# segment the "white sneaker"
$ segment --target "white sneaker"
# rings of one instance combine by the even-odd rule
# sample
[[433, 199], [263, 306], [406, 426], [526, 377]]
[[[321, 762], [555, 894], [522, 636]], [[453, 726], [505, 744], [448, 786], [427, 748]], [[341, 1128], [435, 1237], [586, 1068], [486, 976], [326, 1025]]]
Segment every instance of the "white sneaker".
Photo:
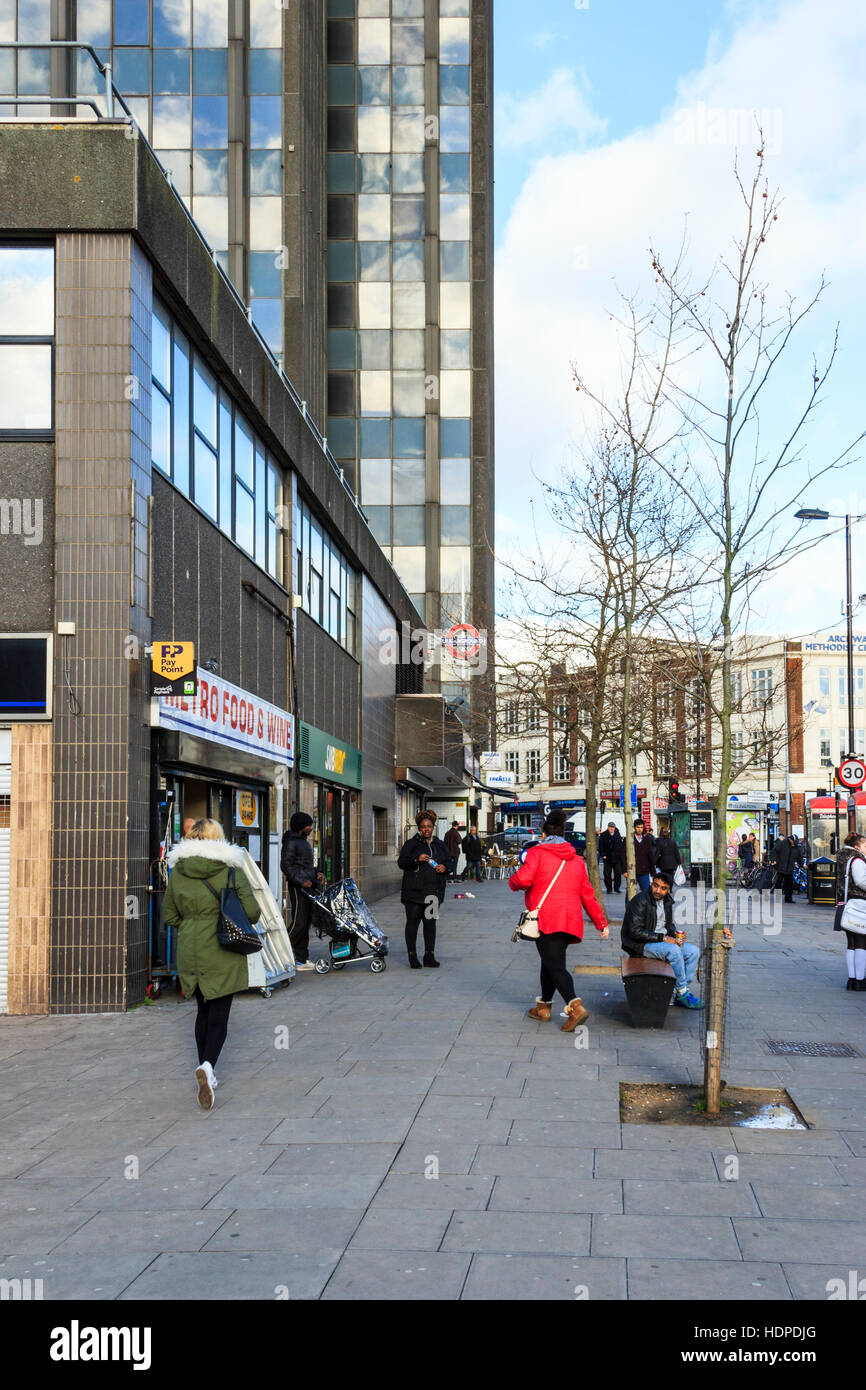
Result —
[[315, 970], [315, 965], [312, 961], [308, 961], [301, 963], [296, 963], [296, 972], [303, 971]]
[[214, 1101], [213, 1085], [214, 1085], [213, 1071], [210, 1063], [204, 1062], [195, 1071], [195, 1079], [197, 1087], [197, 1097], [199, 1105], [203, 1110], [208, 1111], [213, 1107]]

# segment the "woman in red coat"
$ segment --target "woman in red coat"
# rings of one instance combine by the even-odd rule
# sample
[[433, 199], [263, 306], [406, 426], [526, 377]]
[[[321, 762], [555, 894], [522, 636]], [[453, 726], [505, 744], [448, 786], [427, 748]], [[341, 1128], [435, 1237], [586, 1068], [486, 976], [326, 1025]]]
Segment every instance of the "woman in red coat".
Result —
[[588, 1012], [575, 994], [572, 976], [566, 966], [566, 951], [569, 943], [582, 940], [584, 907], [604, 940], [609, 938], [609, 931], [604, 915], [590, 884], [584, 860], [562, 836], [562, 824], [554, 818], [546, 821], [544, 826], [545, 838], [528, 850], [524, 862], [509, 879], [512, 891], [524, 890], [526, 909], [531, 910], [540, 907], [538, 921], [540, 935], [536, 943], [541, 960], [540, 997], [528, 1012], [530, 1017], [543, 1021], [550, 1021], [554, 991], [558, 989], [565, 1002], [567, 1017], [561, 1031], [571, 1032], [588, 1018]]

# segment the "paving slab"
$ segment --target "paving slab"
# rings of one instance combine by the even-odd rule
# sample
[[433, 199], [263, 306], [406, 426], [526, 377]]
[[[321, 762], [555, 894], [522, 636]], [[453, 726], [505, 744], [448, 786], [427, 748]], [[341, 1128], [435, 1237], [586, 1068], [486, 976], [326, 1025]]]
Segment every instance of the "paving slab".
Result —
[[593, 1178], [593, 1149], [580, 1149], [527, 1144], [480, 1145], [470, 1171], [486, 1176], [521, 1177], [542, 1179], [570, 1184], [578, 1180], [584, 1181]]
[[475, 1254], [462, 1295], [462, 1300], [489, 1301], [591, 1301], [624, 1300], [627, 1295], [626, 1262], [620, 1259], [612, 1259], [538, 1254], [515, 1257], [505, 1254]]
[[487, 1211], [455, 1211], [442, 1242], [442, 1251], [470, 1251], [508, 1253], [515, 1255], [550, 1253], [589, 1255], [590, 1217], [585, 1215], [538, 1212]]
[[438, 1251], [452, 1215], [452, 1209], [445, 1206], [441, 1208], [431, 1207], [400, 1208], [374, 1205], [367, 1212], [349, 1243], [348, 1250], [383, 1250], [393, 1252], [399, 1250]]
[[134, 1250], [116, 1252], [102, 1248], [97, 1261], [82, 1259], [80, 1254], [55, 1253], [40, 1256], [16, 1255], [0, 1259], [0, 1278], [42, 1280], [42, 1295], [45, 1301], [107, 1301], [117, 1299], [135, 1278], [145, 1271], [156, 1255]]
[[127, 1251], [149, 1252], [153, 1257], [164, 1251], [198, 1251], [214, 1235], [226, 1218], [227, 1213], [183, 1210], [173, 1211], [161, 1208], [154, 1210], [112, 1210], [91, 1214], [85, 1224], [55, 1247], [57, 1255], [101, 1256], [103, 1251], [121, 1254]]
[[287, 1252], [291, 1254], [310, 1254], [325, 1248], [344, 1249], [364, 1215], [364, 1207], [349, 1209], [331, 1206], [325, 1208], [303, 1209], [268, 1208], [245, 1209], [229, 1215], [205, 1247], [209, 1251], [230, 1251], [234, 1253]]
[[436, 1160], [436, 1166], [440, 1174], [448, 1173], [457, 1174], [469, 1172], [478, 1147], [474, 1141], [444, 1140], [436, 1139], [431, 1143], [410, 1139], [403, 1144], [391, 1167], [391, 1173], [423, 1174], [433, 1170], [432, 1159]]
[[740, 1301], [748, 1303], [759, 1301], [783, 1301], [792, 1299], [789, 1285], [781, 1264], [751, 1261], [715, 1260], [711, 1262], [689, 1259], [666, 1258], [654, 1259], [628, 1258], [628, 1299], [639, 1301]]
[[482, 1209], [487, 1206], [493, 1187], [493, 1179], [479, 1176], [444, 1174], [440, 1172], [438, 1177], [406, 1174], [395, 1174], [387, 1176], [370, 1204], [371, 1210], [386, 1207], [407, 1210], [425, 1208], [446, 1209], [450, 1211], [461, 1209]]
[[693, 1260], [715, 1261], [734, 1260], [741, 1257], [730, 1219], [719, 1217], [704, 1217], [645, 1215], [600, 1215], [592, 1217], [592, 1254], [634, 1257], [666, 1257], [675, 1248], [679, 1256]]
[[861, 1302], [866, 1295], [866, 1270], [850, 1270], [840, 1259], [827, 1264], [797, 1263], [783, 1263], [782, 1268], [794, 1299], [816, 1301], [849, 1301], [853, 1298]]
[[371, 1296], [384, 1301], [451, 1301], [459, 1299], [469, 1268], [470, 1256], [420, 1251], [402, 1251], [353, 1250], [347, 1252], [340, 1261], [322, 1296], [326, 1300], [367, 1301]]
[[784, 1218], [795, 1214], [806, 1216], [810, 1219], [847, 1220], [866, 1224], [866, 1211], [864, 1207], [862, 1187], [856, 1186], [805, 1184], [781, 1182], [755, 1182], [751, 1183], [763, 1217]]
[[384, 1177], [391, 1167], [399, 1150], [399, 1144], [362, 1143], [358, 1144], [291, 1144], [275, 1152], [271, 1146], [272, 1162], [266, 1171], [270, 1175], [317, 1173], [323, 1185], [332, 1183], [342, 1174], [349, 1173], [359, 1177]]
[[228, 1180], [224, 1177], [216, 1176], [179, 1175], [176, 1168], [170, 1175], [157, 1177], [147, 1174], [137, 1179], [114, 1177], [105, 1180], [77, 1201], [73, 1210], [83, 1212], [132, 1209], [141, 1210], [158, 1210], [163, 1207], [173, 1210], [201, 1210]]
[[866, 1220], [855, 1222], [814, 1219], [764, 1219], [734, 1218], [734, 1226], [744, 1259], [779, 1261], [785, 1263], [824, 1263], [836, 1260], [845, 1267], [866, 1267]]
[[550, 1178], [515, 1176], [498, 1176], [487, 1208], [491, 1211], [509, 1211], [593, 1213], [623, 1213], [622, 1183], [615, 1180], [587, 1179], [565, 1183]]
[[720, 1181], [716, 1183], [699, 1181], [659, 1180], [653, 1181], [628, 1179], [623, 1183], [626, 1215], [634, 1215], [707, 1216], [759, 1215], [762, 1211], [748, 1182]]
[[121, 1300], [159, 1300], [172, 1302], [193, 1299], [228, 1301], [261, 1301], [318, 1299], [341, 1254], [341, 1249], [320, 1249], [302, 1253], [254, 1253], [247, 1255], [208, 1252], [195, 1254], [166, 1253], [151, 1262], [126, 1288], [120, 1296]]
[[692, 1148], [686, 1149], [652, 1150], [625, 1149], [619, 1150], [596, 1149], [595, 1176], [604, 1178], [613, 1177], [653, 1180], [668, 1183], [695, 1181], [703, 1183], [716, 1183], [719, 1179], [711, 1154]]
[[620, 1142], [620, 1124], [613, 1122], [580, 1122], [516, 1120], [512, 1125], [508, 1143], [515, 1144], [527, 1143], [533, 1145], [578, 1148], [600, 1147], [615, 1148]]
[[319, 1170], [304, 1174], [292, 1173], [234, 1176], [207, 1203], [206, 1210], [282, 1209], [287, 1210], [328, 1208], [338, 1205], [345, 1207], [360, 1208], [367, 1206], [378, 1190], [381, 1180], [378, 1176], [361, 1175], [343, 1168], [340, 1173], [329, 1178]]

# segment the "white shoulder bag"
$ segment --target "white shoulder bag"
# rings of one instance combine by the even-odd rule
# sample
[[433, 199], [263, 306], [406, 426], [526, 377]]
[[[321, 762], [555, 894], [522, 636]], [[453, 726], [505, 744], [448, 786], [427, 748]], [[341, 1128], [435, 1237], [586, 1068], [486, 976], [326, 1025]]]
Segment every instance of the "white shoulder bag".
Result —
[[531, 910], [524, 910], [520, 915], [517, 926], [511, 937], [512, 942], [522, 939], [527, 940], [535, 940], [539, 938], [541, 933], [538, 924], [538, 916], [548, 895], [563, 869], [566, 861], [563, 860], [536, 908]]
[[856, 855], [850, 857], [846, 872], [846, 884], [844, 908], [841, 918], [841, 926], [845, 930], [861, 933], [866, 933], [866, 899], [855, 898], [850, 900], [849, 893], [850, 885], [853, 878], [853, 867]]

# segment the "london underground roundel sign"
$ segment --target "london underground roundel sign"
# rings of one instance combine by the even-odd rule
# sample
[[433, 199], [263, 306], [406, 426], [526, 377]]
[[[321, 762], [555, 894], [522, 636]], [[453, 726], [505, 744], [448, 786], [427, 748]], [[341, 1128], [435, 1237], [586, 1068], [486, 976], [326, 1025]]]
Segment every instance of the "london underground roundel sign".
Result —
[[847, 789], [854, 791], [860, 790], [866, 782], [866, 761], [856, 757], [849, 757], [842, 762], [837, 770], [837, 777], [840, 784]]
[[466, 623], [453, 625], [443, 636], [442, 641], [446, 651], [455, 659], [469, 660], [478, 655], [480, 648], [480, 633], [473, 625]]

